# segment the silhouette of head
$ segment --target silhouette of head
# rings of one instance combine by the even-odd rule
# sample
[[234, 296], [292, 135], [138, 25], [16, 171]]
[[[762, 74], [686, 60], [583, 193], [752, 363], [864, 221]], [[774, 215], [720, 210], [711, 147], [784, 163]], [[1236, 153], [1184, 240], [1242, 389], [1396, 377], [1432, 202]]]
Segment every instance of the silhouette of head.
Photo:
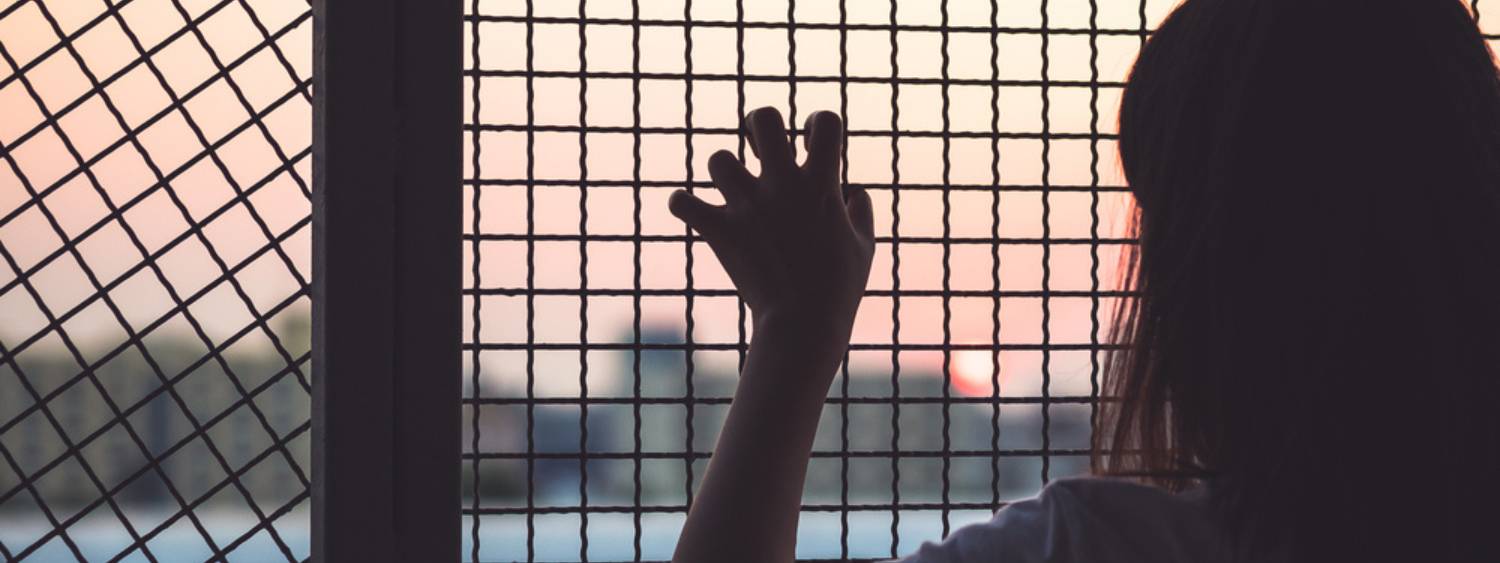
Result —
[[1500, 349], [1500, 83], [1491, 54], [1468, 9], [1457, 0], [1187, 0], [1153, 34], [1136, 62], [1121, 103], [1119, 151], [1137, 205], [1132, 227], [1140, 242], [1126, 260], [1127, 288], [1139, 295], [1120, 304], [1106, 374], [1107, 403], [1096, 432], [1096, 471], [1140, 477], [1176, 490], [1205, 481], [1241, 549], [1252, 555], [1286, 547], [1305, 560], [1500, 560], [1492, 527], [1500, 500], [1500, 373], [1495, 352]]

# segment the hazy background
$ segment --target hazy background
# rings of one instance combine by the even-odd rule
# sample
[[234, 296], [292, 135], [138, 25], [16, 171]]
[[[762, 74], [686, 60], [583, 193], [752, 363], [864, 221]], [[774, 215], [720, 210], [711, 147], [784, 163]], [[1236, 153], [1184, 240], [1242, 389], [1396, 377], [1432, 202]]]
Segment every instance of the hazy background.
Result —
[[[879, 243], [870, 288], [856, 326], [847, 379], [835, 382], [832, 394], [857, 398], [826, 407], [806, 490], [798, 552], [803, 558], [876, 557], [907, 552], [951, 527], [986, 518], [993, 503], [1028, 496], [1042, 486], [1044, 433], [1048, 478], [1085, 473], [1093, 370], [1089, 345], [1101, 338], [1112, 300], [1091, 298], [1093, 272], [1103, 290], [1113, 289], [1127, 204], [1112, 137], [1121, 82], [1142, 40], [1135, 31], [1158, 20], [1168, 4], [1133, 2], [1100, 2], [1096, 26], [1130, 32], [1096, 37], [1075, 33], [1049, 35], [1044, 94], [1040, 2], [1005, 2], [994, 23], [1005, 30], [991, 43], [989, 2], [949, 2], [948, 42], [949, 147], [944, 151], [941, 16], [939, 2], [900, 2], [897, 64], [902, 82], [893, 90], [889, 29], [854, 29], [846, 34], [848, 88], [831, 79], [841, 73], [838, 2], [798, 2], [792, 15], [799, 27], [792, 53], [786, 26], [745, 29], [741, 62], [736, 28], [702, 23], [735, 21], [735, 2], [694, 2], [688, 15], [699, 24], [686, 31], [681, 2], [641, 3], [639, 38], [635, 37], [630, 2], [588, 2], [581, 38], [576, 4], [534, 4], [529, 51], [525, 3], [483, 3], [467, 28], [467, 247], [466, 386], [473, 397], [466, 418], [466, 487], [478, 473], [480, 499], [466, 498], [466, 536], [480, 536], [480, 560], [526, 560], [529, 545], [539, 560], [633, 559], [637, 535], [644, 559], [669, 558], [691, 486], [701, 477], [734, 385], [744, 321], [728, 280], [705, 245], [685, 243], [683, 226], [665, 211], [670, 191], [708, 178], [704, 164], [715, 149], [737, 150], [738, 110], [775, 105], [798, 126], [812, 110], [848, 108], [850, 181], [872, 189], [878, 236], [900, 240]], [[1049, 2], [1048, 27], [1084, 31], [1091, 25], [1088, 2]], [[887, 25], [889, 3], [848, 3], [849, 23]], [[787, 3], [746, 2], [744, 16], [750, 22], [787, 22]], [[1066, 398], [1048, 409], [1045, 434], [1040, 398], [1045, 378], [1050, 396]], [[893, 366], [899, 366], [901, 406], [891, 406]], [[648, 347], [636, 369], [635, 325]], [[999, 109], [997, 139], [991, 136], [992, 94]], [[1050, 271], [1044, 285], [1057, 294], [1042, 302], [1044, 255]], [[944, 221], [952, 239], [944, 275]], [[992, 380], [1009, 403], [995, 409]], [[1044, 343], [1075, 346], [1045, 354], [1037, 348]], [[784, 78], [793, 63], [800, 80], [793, 89]], [[995, 312], [995, 276], [1006, 293]], [[889, 132], [903, 131], [894, 159]], [[528, 154], [528, 113], [537, 128]], [[993, 352], [994, 343], [1032, 348]], [[692, 288], [709, 293], [684, 297], [690, 272]], [[943, 353], [945, 326], [955, 352]], [[944, 284], [956, 294], [944, 310]], [[528, 505], [547, 509], [527, 521]], [[1044, 212], [1041, 184], [1052, 187]], [[899, 205], [890, 188], [899, 173]], [[642, 127], [637, 162], [634, 126]], [[585, 384], [592, 403], [579, 407]]]
[[[639, 46], [641, 159], [634, 158], [635, 95], [631, 1], [589, 0], [583, 8], [588, 80], [580, 80], [578, 2], [536, 2], [529, 49], [525, 2], [484, 0], [466, 4], [465, 83], [465, 136], [465, 232], [466, 266], [465, 542], [477, 531], [481, 560], [526, 560], [529, 534], [539, 560], [631, 560], [638, 532], [644, 559], [669, 557], [691, 484], [700, 477], [734, 383], [743, 320], [728, 281], [705, 246], [686, 244], [664, 201], [689, 178], [706, 181], [705, 159], [716, 149], [736, 149], [737, 111], [772, 104], [800, 123], [812, 110], [848, 108], [850, 181], [871, 187], [879, 236], [901, 239], [880, 244], [846, 377], [836, 381], [825, 416], [809, 478], [799, 555], [840, 558], [845, 529], [850, 557], [888, 556], [896, 517], [900, 553], [941, 535], [944, 474], [953, 527], [986, 517], [992, 502], [1029, 496], [1042, 484], [1043, 390], [1062, 401], [1047, 409], [1048, 478], [1085, 471], [1095, 319], [1102, 328], [1113, 301], [1090, 299], [1092, 273], [1113, 290], [1127, 201], [1111, 139], [1115, 130], [1118, 89], [1141, 41], [1135, 33], [1087, 35], [1092, 7], [1086, 0], [1049, 0], [1044, 95], [1040, 0], [1002, 1], [992, 23], [989, 1], [950, 0], [948, 196], [944, 199], [943, 76], [939, 1], [899, 1], [899, 96], [891, 85], [890, 4], [848, 1], [847, 85], [809, 78], [790, 89], [782, 74], [829, 78], [841, 73], [838, 2], [802, 0], [790, 11], [799, 26], [792, 55], [785, 26], [744, 30], [743, 91], [733, 79], [741, 65], [734, 26], [683, 26], [683, 0], [641, 1]], [[230, 560], [304, 559], [308, 553], [309, 404], [310, 124], [311, 21], [304, 0], [0, 0], [0, 454], [0, 556], [36, 561], [125, 558], [198, 561], [226, 551]], [[1112, 31], [1153, 27], [1175, 1], [1098, 0], [1095, 27]], [[1042, 352], [991, 347], [1042, 344], [1044, 305], [1038, 294], [1004, 293], [997, 316], [992, 291], [1033, 293], [1043, 289], [1043, 233], [1050, 237], [1046, 342], [1074, 348]], [[703, 23], [735, 20], [734, 0], [694, 0], [687, 15]], [[742, 1], [749, 22], [786, 22], [787, 1]], [[899, 111], [899, 160], [892, 164], [892, 97]], [[900, 367], [900, 414], [891, 406], [893, 365]], [[991, 95], [998, 95], [998, 140], [991, 138]], [[945, 216], [952, 236], [945, 277], [942, 239]], [[694, 299], [683, 297], [691, 251]], [[527, 158], [528, 112], [539, 127]], [[995, 384], [1008, 402], [997, 409], [988, 399]], [[636, 220], [645, 239], [636, 265]], [[657, 347], [636, 357], [636, 339]], [[538, 74], [527, 92], [528, 57]], [[890, 293], [900, 277], [899, 314]], [[579, 408], [584, 382], [593, 403]], [[578, 516], [586, 492], [588, 526]], [[944, 356], [944, 332], [957, 349]], [[683, 353], [689, 340], [708, 349]]]

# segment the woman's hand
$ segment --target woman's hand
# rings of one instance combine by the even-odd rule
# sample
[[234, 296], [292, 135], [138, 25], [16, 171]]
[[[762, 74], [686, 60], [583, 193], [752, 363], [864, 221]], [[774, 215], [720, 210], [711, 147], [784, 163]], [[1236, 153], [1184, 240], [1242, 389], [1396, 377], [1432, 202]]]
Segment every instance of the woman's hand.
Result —
[[713, 206], [684, 191], [675, 192], [669, 202], [670, 210], [701, 235], [715, 253], [754, 316], [758, 331], [768, 323], [797, 328], [806, 337], [827, 336], [842, 353], [868, 278], [874, 246], [871, 202], [864, 190], [843, 191], [838, 170], [844, 134], [840, 118], [832, 112], [817, 112], [808, 117], [806, 128], [806, 164], [797, 165], [781, 116], [774, 108], [761, 108], [748, 115], [746, 126], [752, 148], [761, 162], [761, 175], [756, 177], [729, 151], [719, 151], [709, 158], [709, 173], [727, 205]]
[[708, 170], [728, 205], [715, 207], [685, 192], [674, 193], [669, 208], [706, 239], [755, 315], [755, 332], [734, 397], [697, 498], [688, 515], [673, 559], [678, 563], [758, 563], [793, 560], [800, 503], [810, 451], [828, 388], [846, 345], [869, 272], [874, 245], [870, 197], [860, 189], [843, 194], [838, 170], [844, 131], [837, 115], [818, 111], [807, 120], [807, 163], [798, 167], [779, 113], [764, 107], [748, 115], [746, 129], [763, 169], [759, 177], [752, 176], [730, 152], [721, 151], [711, 156]]

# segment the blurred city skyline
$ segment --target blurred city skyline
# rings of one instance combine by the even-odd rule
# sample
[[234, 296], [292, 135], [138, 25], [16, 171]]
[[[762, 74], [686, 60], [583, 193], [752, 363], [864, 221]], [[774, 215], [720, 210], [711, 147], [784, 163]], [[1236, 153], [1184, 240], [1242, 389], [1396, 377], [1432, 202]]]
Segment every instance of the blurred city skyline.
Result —
[[[683, 243], [684, 227], [665, 209], [668, 194], [691, 181], [712, 202], [705, 162], [716, 149], [740, 150], [739, 112], [774, 106], [797, 125], [814, 110], [842, 111], [850, 129], [847, 180], [871, 188], [877, 235], [901, 240], [879, 244], [849, 357], [849, 396], [889, 398], [893, 368], [900, 368], [901, 412], [901, 449], [938, 450], [946, 411], [951, 428], [953, 497], [979, 503], [1027, 495], [1042, 483], [1036, 456], [1005, 456], [993, 492], [990, 444], [1020, 451], [1040, 447], [1042, 408], [1025, 400], [994, 407], [992, 384], [1004, 398], [1089, 396], [1099, 357], [1085, 347], [1106, 340], [1114, 299], [1090, 294], [1115, 290], [1130, 204], [1113, 142], [1120, 89], [1142, 39], [1176, 0], [897, 1], [894, 41], [888, 3], [706, 0], [589, 0], [579, 28], [579, 3], [481, 0], [478, 22], [465, 21], [465, 218], [464, 267], [464, 342], [464, 381], [469, 394], [515, 401], [466, 410], [465, 433], [480, 428], [480, 454], [504, 454], [478, 464], [485, 505], [525, 507], [526, 400], [536, 403], [532, 442], [551, 454], [539, 499], [552, 506], [578, 506], [579, 471], [589, 467], [595, 501], [626, 506], [633, 502], [633, 459], [579, 461], [570, 454], [634, 450], [632, 404], [591, 405], [586, 427], [573, 397], [634, 398], [634, 340], [711, 348], [643, 353], [642, 390], [647, 397], [683, 398], [691, 361], [696, 406], [667, 402], [641, 407], [645, 450], [668, 454], [711, 449], [749, 329], [728, 280], [706, 245]], [[35, 558], [72, 557], [24, 482], [67, 522], [91, 558], [116, 555], [142, 533], [163, 559], [211, 556], [189, 517], [168, 521], [179, 505], [200, 501], [212, 543], [246, 542], [235, 553], [256, 560], [308, 553], [307, 490], [297, 472], [310, 473], [310, 277], [312, 20], [305, 0], [0, 0], [0, 251], [0, 425], [0, 445], [15, 457], [0, 473], [0, 548], [17, 552], [52, 533]], [[850, 406], [850, 481], [852, 503], [889, 501], [893, 407], [872, 402]], [[704, 460], [645, 459], [647, 503], [682, 503], [689, 472], [701, 478]], [[484, 516], [484, 555], [502, 559], [525, 557], [526, 515]], [[1087, 448], [1089, 405], [1078, 402], [1047, 408], [1050, 448]], [[901, 457], [903, 499], [936, 499], [942, 455]], [[629, 558], [632, 514], [590, 516], [598, 557]], [[580, 550], [577, 514], [538, 515], [543, 552], [570, 558]], [[858, 554], [884, 555], [893, 513], [865, 511], [849, 519]], [[803, 556], [837, 557], [838, 512], [805, 514]], [[807, 499], [836, 505], [843, 483], [836, 455], [812, 463]], [[681, 514], [646, 514], [647, 556], [669, 556]], [[938, 511], [902, 511], [902, 549], [939, 534]], [[841, 450], [843, 414], [836, 399], [826, 409], [817, 449]], [[1075, 453], [1053, 458], [1052, 477], [1086, 472], [1086, 458]], [[101, 497], [137, 472], [119, 496], [128, 531]], [[181, 406], [156, 391], [162, 378], [180, 378]], [[1044, 353], [991, 346], [1040, 344], [1069, 346]], [[268, 531], [253, 512], [283, 511]], [[83, 455], [68, 457], [66, 442], [86, 439]], [[45, 414], [26, 387], [50, 397]], [[941, 8], [948, 6], [946, 70]], [[851, 25], [840, 45], [840, 5]], [[126, 411], [125, 424], [111, 424], [114, 406]], [[637, 51], [632, 5], [641, 9]], [[146, 458], [169, 453], [155, 473]], [[187, 491], [177, 501], [161, 480]], [[748, 22], [740, 45], [737, 8]], [[1487, 15], [1500, 0], [1474, 2]], [[985, 514], [955, 511], [955, 523]]]

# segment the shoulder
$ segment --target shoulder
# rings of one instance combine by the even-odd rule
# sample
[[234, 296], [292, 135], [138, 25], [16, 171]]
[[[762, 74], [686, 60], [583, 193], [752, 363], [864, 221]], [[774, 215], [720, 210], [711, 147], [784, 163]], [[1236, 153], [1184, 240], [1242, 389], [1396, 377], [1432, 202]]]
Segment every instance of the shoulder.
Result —
[[1139, 514], [1197, 516], [1208, 508], [1202, 489], [1196, 489], [1180, 493], [1172, 493], [1160, 488], [1124, 479], [1101, 477], [1061, 478], [1045, 486], [1037, 498], [1046, 501], [1050, 500], [1050, 505], [1067, 510], [1101, 517], [1119, 513]]
[[1201, 496], [1196, 493], [1175, 494], [1124, 480], [1091, 477], [1064, 479], [1050, 483], [1035, 497], [1005, 506], [989, 521], [962, 528], [940, 543], [928, 543], [905, 561], [912, 563], [949, 562], [977, 562], [1020, 563], [1066, 561], [1201, 561], [1218, 542]]

